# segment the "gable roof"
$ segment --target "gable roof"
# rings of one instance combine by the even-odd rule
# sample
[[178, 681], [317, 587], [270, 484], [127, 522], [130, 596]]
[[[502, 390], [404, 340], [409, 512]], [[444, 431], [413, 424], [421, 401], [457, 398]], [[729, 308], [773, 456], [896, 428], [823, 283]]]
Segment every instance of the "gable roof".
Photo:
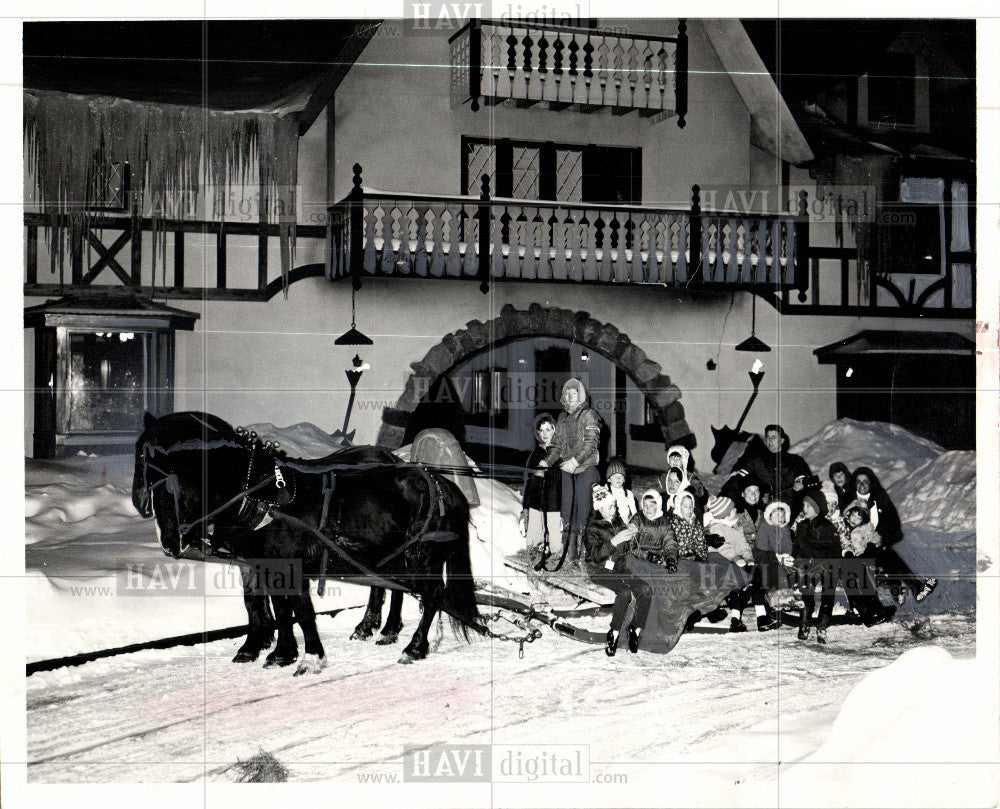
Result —
[[753, 44], [742, 23], [737, 19], [701, 20], [702, 27], [720, 62], [729, 75], [738, 93], [751, 115], [753, 144], [795, 165], [811, 161], [814, 155], [791, 113], [780, 91]]

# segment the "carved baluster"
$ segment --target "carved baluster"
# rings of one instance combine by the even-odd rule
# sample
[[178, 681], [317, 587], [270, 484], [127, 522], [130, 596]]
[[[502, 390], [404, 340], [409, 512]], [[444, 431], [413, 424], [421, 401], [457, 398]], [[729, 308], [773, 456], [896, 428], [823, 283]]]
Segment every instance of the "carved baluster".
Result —
[[383, 228], [382, 229], [382, 254], [380, 268], [382, 272], [391, 275], [395, 269], [395, 250], [393, 242], [394, 236], [393, 231], [396, 209], [391, 207], [382, 217]]
[[648, 242], [648, 221], [644, 215], [641, 223], [633, 229], [632, 254], [632, 259], [630, 263], [630, 280], [634, 283], [642, 283], [645, 279], [645, 275], [643, 265], [642, 253], [643, 241]]
[[536, 208], [536, 215], [531, 217], [530, 208], [524, 207], [524, 232], [525, 236], [524, 240], [525, 248], [522, 270], [522, 278], [532, 280], [538, 277], [536, 255], [536, 246], [538, 237], [536, 223], [538, 218]]
[[636, 100], [636, 90], [639, 83], [639, 74], [638, 70], [639, 62], [639, 55], [634, 41], [627, 50], [625, 55], [626, 73], [626, 80], [629, 92], [629, 106], [638, 107], [639, 105]]
[[[506, 241], [502, 232], [507, 228], [509, 236], [509, 224], [510, 218], [505, 206], [503, 215], [498, 216], [495, 208], [493, 209], [491, 237], [491, 256], [490, 273], [493, 278], [504, 278], [504, 255], [503, 248]], [[516, 245], [509, 244], [510, 249], [516, 251]], [[508, 224], [504, 224], [505, 219]]]
[[596, 224], [592, 225], [584, 211], [580, 223], [582, 248], [586, 253], [582, 261], [582, 279], [588, 281], [597, 281], [598, 275], [596, 252]]
[[598, 68], [597, 75], [600, 88], [600, 105], [607, 105], [607, 87], [610, 80], [612, 80], [609, 48], [606, 37], [601, 37], [597, 47], [597, 60]]
[[561, 209], [556, 209], [549, 220], [553, 252], [552, 277], [557, 280], [566, 280], [568, 276], [568, 270], [566, 258], [566, 230]]
[[595, 241], [596, 249], [600, 250], [598, 279], [603, 282], [610, 282], [612, 275], [612, 253], [611, 236], [609, 224], [603, 213], [599, 213], [595, 226]]
[[532, 91], [532, 86], [534, 75], [532, 59], [533, 59], [532, 51], [533, 41], [530, 34], [530, 30], [526, 30], [521, 42], [522, 46], [522, 69], [524, 76], [525, 87], [524, 98], [533, 98], [535, 97]]
[[612, 57], [611, 61], [612, 69], [612, 75], [611, 79], [614, 87], [614, 97], [611, 105], [619, 107], [625, 106], [622, 101], [622, 94], [621, 90], [625, 76], [625, 50], [618, 39], [612, 51]]
[[362, 268], [369, 273], [375, 273], [377, 266], [375, 236], [378, 220], [376, 212], [378, 205], [374, 205], [366, 210], [364, 234], [365, 232], [365, 241]]
[[415, 244], [411, 246], [411, 215], [414, 209], [411, 207], [407, 209], [402, 209], [402, 214], [399, 221], [399, 246], [396, 265], [396, 272], [402, 274], [410, 274], [412, 267], [413, 248], [415, 248]]
[[[478, 276], [478, 261], [477, 246], [479, 242], [478, 228], [479, 224], [476, 210], [470, 213], [466, 212], [465, 225], [465, 252], [463, 266], [463, 276], [474, 277]], [[463, 204], [463, 212], [465, 207]]]
[[595, 48], [589, 34], [583, 46], [584, 57], [583, 62], [584, 68], [583, 73], [585, 88], [585, 100], [587, 104], [592, 103], [591, 90], [594, 74], [593, 68], [594, 60], [593, 56]]
[[681, 215], [678, 220], [677, 239], [677, 249], [678, 257], [676, 265], [675, 277], [674, 279], [675, 283], [684, 282], [688, 280], [688, 265], [687, 258], [689, 246], [689, 237], [688, 239], [690, 224], [687, 215]]
[[735, 218], [729, 218], [729, 235], [728, 239], [729, 259], [726, 275], [726, 280], [733, 283], [739, 279], [739, 264], [738, 223]]
[[741, 228], [741, 249], [742, 257], [740, 276], [740, 280], [745, 283], [750, 282], [752, 277], [752, 266], [751, 261], [752, 245], [751, 243], [752, 237], [750, 220], [745, 218], [742, 223]]
[[642, 106], [648, 109], [653, 106], [651, 102], [655, 73], [655, 56], [648, 44], [644, 51], [642, 66], [641, 84], [643, 91], [644, 98]]
[[614, 221], [612, 225], [613, 232], [617, 230], [617, 245], [614, 268], [614, 282], [628, 282], [628, 277], [627, 255], [628, 245], [628, 220], [621, 222], [620, 218], [623, 214], [616, 212]]
[[423, 277], [427, 275], [428, 262], [426, 241], [427, 235], [427, 222], [426, 218], [429, 209], [427, 205], [416, 208], [416, 252], [414, 258], [414, 270], [416, 274]]
[[526, 244], [525, 220], [523, 208], [520, 208], [517, 216], [513, 217], [510, 227], [510, 239], [508, 250], [506, 268], [506, 278], [522, 278], [521, 265], [522, 261], [520, 252], [523, 248], [527, 252], [528, 248]]
[[781, 242], [781, 220], [775, 219], [772, 224], [772, 275], [771, 279], [776, 283], [780, 283], [783, 279], [782, 255]]
[[555, 86], [555, 92], [554, 97], [557, 102], [560, 98], [560, 91], [563, 72], [563, 51], [566, 46], [562, 39], [562, 35], [557, 33], [556, 39], [553, 45], [553, 70], [552, 70]]
[[514, 29], [512, 26], [509, 34], [506, 38], [507, 48], [507, 63], [506, 67], [509, 79], [511, 94], [512, 96], [517, 67], [517, 60], [516, 62], [518, 38], [514, 33]]
[[[583, 271], [582, 266], [583, 262], [581, 238], [581, 224], [574, 219], [572, 211], [567, 211], [567, 216], [566, 221], [568, 225], [569, 235], [569, 248], [570, 252], [569, 261], [569, 279], [576, 281], [582, 281], [583, 277]], [[582, 212], [579, 216], [583, 217]]]
[[579, 70], [579, 54], [580, 46], [577, 40], [577, 35], [572, 33], [568, 47], [568, 77], [570, 89], [569, 95], [569, 99], [572, 103], [577, 101], [577, 94]]
[[766, 252], [767, 246], [767, 225], [766, 220], [762, 218], [759, 222], [758, 229], [758, 255], [757, 278], [755, 279], [757, 283], [766, 283], [770, 282]]
[[553, 278], [553, 253], [552, 249], [553, 239], [554, 219], [546, 209], [539, 208], [535, 218], [536, 230], [539, 237], [538, 248], [538, 278], [547, 280]]
[[432, 232], [432, 237], [433, 245], [429, 270], [429, 274], [434, 277], [442, 277], [444, 273], [445, 261], [443, 245], [444, 241], [444, 218], [447, 213], [446, 206], [439, 209], [431, 209], [434, 216]]
[[497, 98], [501, 96], [500, 82], [504, 72], [501, 66], [503, 63], [503, 41], [498, 29], [490, 27], [490, 64], [488, 68], [490, 76], [489, 86], [493, 89], [493, 98]]

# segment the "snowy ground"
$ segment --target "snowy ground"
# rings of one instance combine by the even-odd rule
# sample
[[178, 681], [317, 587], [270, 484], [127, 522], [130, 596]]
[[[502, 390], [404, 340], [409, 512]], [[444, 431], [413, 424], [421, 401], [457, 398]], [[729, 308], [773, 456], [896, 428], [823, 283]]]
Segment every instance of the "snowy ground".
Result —
[[[28, 779], [32, 782], [232, 781], [232, 765], [266, 749], [288, 767], [295, 781], [337, 781], [360, 804], [393, 794], [393, 778], [402, 778], [403, 750], [444, 743], [508, 745], [534, 751], [572, 744], [584, 746], [589, 762], [585, 785], [504, 785], [503, 797], [480, 786], [449, 784], [448, 801], [474, 805], [539, 805], [714, 804], [731, 801], [734, 789], [746, 805], [773, 805], [780, 778], [782, 804], [843, 803], [809, 789], [816, 777], [876, 796], [879, 782], [864, 761], [913, 762], [912, 736], [924, 739], [925, 762], [965, 759], [970, 738], [952, 732], [954, 721], [983, 722], [969, 695], [994, 690], [996, 680], [975, 669], [975, 572], [991, 562], [975, 555], [975, 453], [950, 453], [896, 428], [841, 420], [795, 448], [821, 473], [832, 460], [873, 465], [901, 509], [908, 538], [899, 548], [916, 569], [944, 577], [940, 590], [919, 609], [930, 617], [929, 629], [915, 635], [899, 623], [879, 627], [833, 626], [828, 648], [796, 641], [794, 630], [732, 635], [701, 625], [666, 656], [621, 653], [610, 662], [601, 650], [546, 632], [519, 660], [514, 645], [481, 641], [466, 646], [446, 631], [439, 651], [415, 666], [396, 665], [399, 649], [347, 641], [368, 592], [334, 582], [316, 610], [348, 609], [318, 621], [330, 664], [322, 674], [292, 679], [290, 671], [231, 664], [239, 640], [127, 654], [27, 678]], [[237, 572], [225, 564], [166, 560], [148, 523], [133, 513], [130, 502], [131, 456], [27, 463], [28, 660], [42, 660], [245, 622]], [[474, 512], [473, 572], [504, 590], [524, 593], [529, 587], [500, 561], [523, 542], [516, 530], [517, 497], [501, 484], [480, 481], [483, 505]], [[940, 770], [928, 764], [905, 777], [908, 787], [870, 805], [936, 805], [930, 785], [946, 783]], [[315, 456], [326, 453], [325, 436], [306, 424], [282, 430], [256, 424], [257, 433], [279, 438], [292, 452]], [[403, 620], [414, 627], [417, 605], [408, 598]], [[600, 631], [606, 616], [573, 621]], [[916, 617], [909, 605], [899, 612], [906, 624]], [[579, 787], [588, 797], [565, 797]], [[933, 684], [933, 705], [923, 705]]]

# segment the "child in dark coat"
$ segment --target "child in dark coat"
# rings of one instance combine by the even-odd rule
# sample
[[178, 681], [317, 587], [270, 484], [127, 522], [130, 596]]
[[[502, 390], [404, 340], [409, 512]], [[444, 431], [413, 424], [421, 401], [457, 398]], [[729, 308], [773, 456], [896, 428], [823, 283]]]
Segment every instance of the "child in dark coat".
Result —
[[675, 571], [678, 555], [678, 544], [673, 530], [667, 516], [663, 513], [661, 495], [656, 489], [648, 489], [640, 499], [641, 511], [634, 516], [628, 528], [634, 533], [628, 547], [628, 552], [640, 559], [656, 564], [663, 564], [671, 571]]
[[815, 589], [818, 584], [821, 588], [820, 610], [815, 624], [817, 642], [825, 645], [827, 632], [833, 610], [838, 579], [837, 566], [841, 553], [841, 546], [836, 528], [826, 517], [828, 509], [826, 499], [821, 493], [809, 493], [802, 500], [802, 519], [797, 523], [793, 541], [798, 578], [804, 604], [798, 634], [799, 639], [804, 640], [809, 636], [815, 602]]

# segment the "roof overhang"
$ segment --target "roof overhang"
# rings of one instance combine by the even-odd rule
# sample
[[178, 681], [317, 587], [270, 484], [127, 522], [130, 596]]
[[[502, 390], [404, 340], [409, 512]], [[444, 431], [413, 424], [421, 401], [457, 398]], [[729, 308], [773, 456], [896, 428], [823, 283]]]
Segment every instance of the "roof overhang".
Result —
[[752, 128], [751, 137], [753, 144], [792, 164], [799, 165], [813, 159], [814, 155], [791, 113], [786, 102], [739, 19], [702, 20], [702, 27], [720, 62], [728, 74], [751, 116]]
[[841, 362], [855, 361], [859, 358], [890, 355], [905, 356], [975, 356], [975, 344], [971, 339], [953, 332], [929, 332], [864, 330], [850, 337], [813, 350], [820, 364], [833, 364]]
[[106, 329], [129, 329], [192, 330], [200, 314], [171, 307], [131, 293], [109, 293], [103, 291], [99, 294], [78, 293], [24, 309], [24, 328], [65, 326], [83, 328], [102, 327]]

